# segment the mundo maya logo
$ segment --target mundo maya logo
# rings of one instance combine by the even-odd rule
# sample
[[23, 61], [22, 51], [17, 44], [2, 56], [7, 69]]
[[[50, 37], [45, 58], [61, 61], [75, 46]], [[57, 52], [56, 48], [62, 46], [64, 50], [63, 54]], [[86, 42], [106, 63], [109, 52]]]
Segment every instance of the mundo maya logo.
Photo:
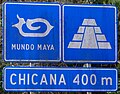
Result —
[[[31, 19], [27, 19], [26, 23], [24, 19], [25, 18], [20, 18], [18, 14], [17, 17], [17, 19], [20, 21], [16, 24], [12, 25], [12, 27], [16, 27], [19, 31], [20, 34], [25, 37], [44, 37], [48, 35], [50, 33], [51, 29], [53, 29], [54, 26], [50, 25], [50, 24], [46, 19], [40, 18]], [[38, 22], [41, 22], [45, 24], [47, 26], [47, 30], [43, 33], [25, 33], [22, 29], [22, 27], [25, 23], [27, 27], [29, 30], [37, 30], [41, 28], [40, 26], [36, 27], [34, 27], [31, 25]]]
[[102, 32], [99, 26], [97, 26], [95, 19], [84, 19], [82, 24], [83, 25], [79, 27], [77, 34], [74, 34], [72, 41], [69, 42], [68, 48], [77, 49], [112, 49], [111, 44], [110, 46], [110, 42], [108, 42], [104, 34], [102, 34]]

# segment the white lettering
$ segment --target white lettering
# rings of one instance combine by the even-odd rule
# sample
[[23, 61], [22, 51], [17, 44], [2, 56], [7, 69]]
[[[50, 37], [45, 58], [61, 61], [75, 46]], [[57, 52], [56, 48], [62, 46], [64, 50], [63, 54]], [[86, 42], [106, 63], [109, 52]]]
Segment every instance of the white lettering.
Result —
[[38, 83], [39, 82], [34, 82], [34, 77], [39, 75], [35, 74], [33, 74], [32, 77], [32, 83], [33, 85], [37, 85]]
[[17, 50], [20, 50], [20, 44], [17, 44]]
[[[26, 77], [24, 73], [21, 77], [21, 74], [19, 74], [19, 84], [20, 86], [22, 81], [23, 81], [23, 85], [25, 85], [25, 77]], [[23, 77], [22, 78], [22, 76], [23, 76]]]
[[47, 86], [48, 85], [46, 77], [45, 73], [44, 75], [43, 73], [40, 84], [41, 86], [44, 82]]
[[44, 45], [43, 48], [43, 50], [47, 50], [46, 45]]
[[104, 84], [107, 85], [109, 84], [112, 85], [112, 78], [110, 77], [102, 77], [101, 80], [103, 86]]
[[26, 44], [26, 50], [29, 50], [29, 44]]
[[51, 49], [49, 50], [54, 50], [54, 46], [52, 45], [51, 44]]
[[25, 44], [22, 44], [21, 46], [21, 50], [25, 50]]
[[12, 48], [10, 49], [15, 50], [16, 50], [16, 45], [14, 44], [12, 44]]
[[42, 45], [38, 44], [37, 49], [38, 50], [42, 50]]
[[73, 81], [73, 83], [77, 84], [78, 86], [80, 82], [79, 78], [79, 74], [77, 74]]
[[14, 73], [12, 74], [11, 74], [10, 78], [10, 82], [12, 85], [16, 85], [16, 82], [13, 82], [13, 76], [18, 76]]
[[14, 50], [34, 50], [34, 44], [12, 44], [11, 49]]
[[[13, 73], [10, 75], [10, 81], [11, 85], [32, 85], [30, 84], [35, 85], [39, 85], [37, 84], [42, 85], [66, 85], [66, 80], [64, 74], [60, 74], [58, 77], [57, 74], [44, 74], [40, 75], [36, 73], [31, 74], [29, 73], [21, 73], [17, 74]], [[78, 74], [74, 80], [74, 83], [78, 84], [78, 79], [79, 77]], [[93, 77], [93, 75], [91, 79], [95, 79]], [[94, 84], [94, 81], [93, 82]]]
[[61, 85], [62, 82], [65, 86], [66, 84], [66, 82], [63, 74], [61, 74], [60, 79], [58, 85]]
[[[95, 85], [96, 83], [96, 75], [94, 74], [93, 73], [90, 77], [90, 81], [91, 85]], [[94, 78], [94, 82], [93, 80]]]
[[45, 44], [41, 45], [43, 44], [38, 44], [37, 46], [37, 50], [55, 50], [54, 47], [53, 43], [52, 45], [48, 44]]
[[[83, 85], [87, 85], [88, 83], [88, 76], [85, 74], [83, 74], [82, 77], [82, 83]], [[85, 82], [84, 80], [85, 78]]]
[[29, 81], [30, 77], [30, 74], [27, 74], [27, 85], [31, 84], [30, 83], [30, 79]]
[[31, 50], [34, 50], [34, 46], [35, 45], [31, 44]]
[[46, 45], [48, 50], [50, 50], [50, 45]]
[[52, 81], [55, 86], [56, 84], [56, 74], [54, 74], [54, 78], [52, 74], [50, 74], [50, 85], [52, 85]]

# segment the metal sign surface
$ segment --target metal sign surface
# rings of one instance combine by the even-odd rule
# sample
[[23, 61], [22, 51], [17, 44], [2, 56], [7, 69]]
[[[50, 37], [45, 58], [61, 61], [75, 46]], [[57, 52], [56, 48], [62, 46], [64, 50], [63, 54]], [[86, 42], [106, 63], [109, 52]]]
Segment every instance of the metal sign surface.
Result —
[[4, 69], [4, 89], [7, 91], [116, 91], [118, 86], [118, 81], [117, 70], [115, 69], [111, 69], [97, 68], [99, 69], [93, 68], [46, 68], [28, 67], [7, 67], [5, 68]]
[[4, 50], [3, 48], [4, 53], [4, 57], [3, 55], [5, 61], [46, 61], [57, 62], [61, 60], [61, 7], [59, 4], [45, 3], [5, 3], [3, 7], [4, 7], [4, 11], [3, 13], [4, 17], [3, 19], [4, 27], [3, 32], [4, 36], [4, 42], [3, 40], [4, 46]]
[[107, 6], [89, 5], [63, 5], [63, 28], [63, 33], [64, 31], [63, 38], [63, 61], [66, 62], [71, 62], [86, 63], [84, 62], [93, 63], [115, 63], [117, 60], [117, 19], [116, 15], [117, 15], [116, 11], [117, 11], [115, 6]]

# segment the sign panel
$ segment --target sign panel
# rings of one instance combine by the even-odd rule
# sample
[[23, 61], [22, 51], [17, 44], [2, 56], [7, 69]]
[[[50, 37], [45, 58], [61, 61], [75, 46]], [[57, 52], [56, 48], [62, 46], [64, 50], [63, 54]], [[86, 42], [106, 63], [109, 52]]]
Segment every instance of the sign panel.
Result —
[[[92, 63], [115, 63], [117, 60], [117, 28], [116, 7], [114, 6], [104, 6], [86, 5], [63, 5], [63, 33], [64, 31], [63, 38], [63, 61], [66, 62], [79, 62], [83, 63], [87, 62]], [[74, 56], [73, 54], [74, 52]]]
[[47, 62], [52, 61], [52, 62], [57, 61], [57, 62], [61, 60], [61, 7], [59, 4], [43, 3], [5, 3], [4, 6], [4, 19], [3, 17], [4, 23], [4, 47], [4, 60], [7, 61], [49, 61]]
[[116, 91], [118, 86], [118, 81], [117, 70], [115, 69], [108, 69], [98, 68], [100, 69], [92, 68], [46, 68], [28, 67], [6, 67], [4, 70], [4, 89], [7, 91]]

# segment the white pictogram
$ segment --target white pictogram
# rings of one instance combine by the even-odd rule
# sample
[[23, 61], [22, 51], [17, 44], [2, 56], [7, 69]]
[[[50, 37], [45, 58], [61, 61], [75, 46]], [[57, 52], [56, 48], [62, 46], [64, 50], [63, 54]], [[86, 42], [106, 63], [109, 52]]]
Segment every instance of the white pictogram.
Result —
[[[17, 17], [19, 21], [17, 24], [12, 25], [12, 27], [16, 27], [19, 31], [20, 34], [25, 37], [44, 37], [48, 35], [51, 30], [51, 28], [52, 30], [54, 26], [50, 25], [50, 24], [47, 20], [42, 18], [28, 19], [27, 19], [26, 23], [24, 19], [19, 17], [19, 15], [17, 15]], [[45, 24], [47, 26], [47, 30], [42, 33], [25, 33], [22, 29], [22, 27], [25, 23], [27, 27], [27, 28], [31, 30], [36, 30], [40, 29], [40, 26], [36, 27], [34, 27], [31, 25], [38, 22], [41, 22]]]
[[69, 42], [68, 48], [79, 49], [112, 49], [110, 44], [109, 41], [108, 43], [104, 34], [102, 34], [100, 27], [97, 26], [95, 19], [84, 19], [84, 20], [82, 24], [83, 25], [79, 27], [77, 34], [74, 34], [73, 39], [73, 40]]

